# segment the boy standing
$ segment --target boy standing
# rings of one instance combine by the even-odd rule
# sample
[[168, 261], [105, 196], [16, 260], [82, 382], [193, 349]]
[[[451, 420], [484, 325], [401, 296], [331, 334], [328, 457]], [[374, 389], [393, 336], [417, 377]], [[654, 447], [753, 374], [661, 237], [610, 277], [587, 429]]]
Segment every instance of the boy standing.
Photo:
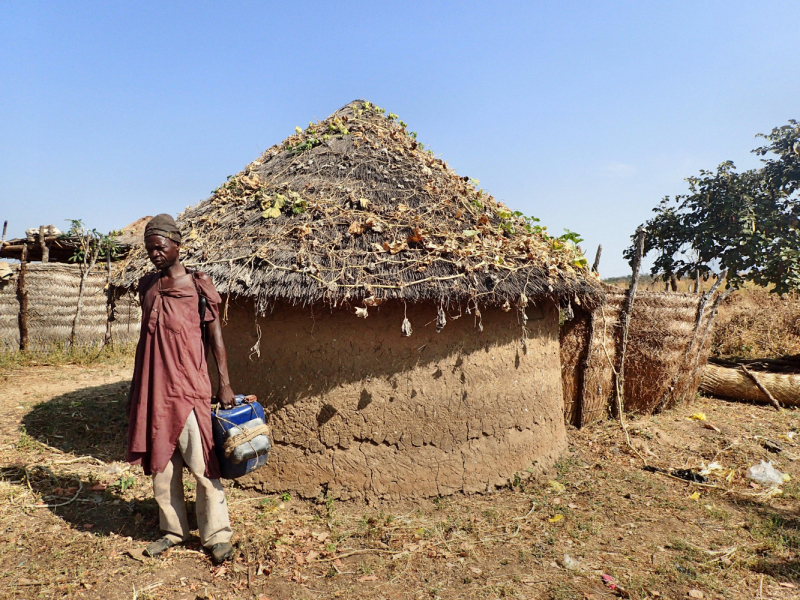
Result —
[[231, 388], [218, 310], [221, 299], [209, 277], [201, 272], [189, 272], [179, 261], [181, 234], [171, 215], [162, 214], [153, 218], [144, 229], [145, 246], [152, 264], [160, 271], [145, 276], [139, 281], [138, 290], [142, 313], [141, 331], [136, 353], [135, 368], [127, 409], [129, 419], [127, 459], [131, 464], [141, 464], [146, 474], [153, 476], [154, 495], [159, 508], [160, 526], [164, 536], [146, 547], [145, 553], [153, 557], [188, 539], [189, 529], [183, 492], [182, 471], [185, 464], [197, 481], [196, 510], [201, 542], [217, 563], [230, 559], [234, 551], [230, 543], [232, 534], [224, 491], [220, 483], [219, 465], [213, 449], [210, 400], [212, 396], [198, 306], [202, 297], [206, 303], [204, 323], [219, 372], [218, 400], [225, 409], [234, 406], [234, 394]]

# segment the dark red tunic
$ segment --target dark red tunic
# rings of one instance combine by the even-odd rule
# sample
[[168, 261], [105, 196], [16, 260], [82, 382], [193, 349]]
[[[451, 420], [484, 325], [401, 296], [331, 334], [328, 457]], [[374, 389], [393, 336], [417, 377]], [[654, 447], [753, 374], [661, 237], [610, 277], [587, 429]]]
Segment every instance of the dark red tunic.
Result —
[[142, 326], [136, 353], [135, 369], [130, 393], [127, 462], [142, 465], [147, 475], [163, 472], [174, 452], [178, 438], [191, 411], [195, 411], [202, 438], [207, 478], [220, 478], [219, 466], [213, 448], [210, 401], [212, 393], [202, 340], [198, 307], [198, 292], [208, 300], [205, 320], [210, 322], [217, 318], [221, 299], [209, 277], [197, 272], [175, 280], [174, 288], [163, 288], [161, 274], [156, 272], [142, 278], [138, 285], [142, 314]]

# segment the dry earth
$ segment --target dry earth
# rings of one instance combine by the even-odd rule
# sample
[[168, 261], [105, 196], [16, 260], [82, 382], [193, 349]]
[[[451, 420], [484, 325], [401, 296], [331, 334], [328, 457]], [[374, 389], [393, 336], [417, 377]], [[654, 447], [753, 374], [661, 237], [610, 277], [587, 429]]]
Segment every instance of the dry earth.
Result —
[[[618, 423], [604, 422], [570, 434], [570, 449], [551, 478], [486, 495], [458, 495], [418, 504], [371, 505], [260, 496], [229, 483], [228, 495], [236, 533], [236, 560], [214, 568], [196, 543], [169, 551], [163, 559], [143, 558], [140, 549], [157, 535], [157, 514], [148, 478], [122, 463], [125, 429], [123, 407], [130, 365], [32, 367], [0, 371], [0, 598], [205, 599], [364, 598], [515, 598], [519, 599], [690, 598], [800, 598], [800, 490], [795, 483], [800, 476], [799, 412], [703, 398], [669, 412], [629, 422], [632, 444], [649, 464], [667, 469], [698, 468], [715, 461], [723, 468], [713, 472], [710, 486], [695, 485], [643, 469], [643, 459], [629, 449]], [[744, 470], [764, 457], [793, 478], [778, 495], [748, 485]], [[762, 446], [766, 438], [778, 443], [784, 451], [772, 454]], [[193, 484], [186, 478], [187, 497], [192, 500]], [[604, 583], [603, 575], [613, 578], [616, 590]], [[707, 421], [686, 418], [704, 412]]]

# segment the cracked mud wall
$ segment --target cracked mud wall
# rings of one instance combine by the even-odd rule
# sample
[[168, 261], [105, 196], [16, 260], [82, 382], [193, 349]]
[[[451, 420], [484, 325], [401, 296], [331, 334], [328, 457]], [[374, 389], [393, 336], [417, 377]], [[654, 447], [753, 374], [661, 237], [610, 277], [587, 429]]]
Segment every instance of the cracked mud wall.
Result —
[[352, 311], [278, 305], [270, 315], [256, 319], [251, 304], [231, 302], [223, 331], [228, 349], [230, 372], [235, 393], [256, 393], [267, 411], [275, 446], [266, 467], [239, 481], [268, 493], [289, 491], [305, 497], [366, 498], [393, 499], [444, 495], [456, 492], [484, 492], [507, 484], [517, 472], [523, 477], [546, 473], [566, 446], [559, 350], [558, 313], [552, 302], [528, 307], [528, 348], [523, 350], [518, 313], [486, 308], [482, 311], [483, 333], [476, 328], [474, 314], [448, 321], [441, 333], [435, 333], [436, 305], [409, 305], [406, 312], [415, 330], [410, 338], [400, 336], [404, 307], [389, 303], [370, 309], [368, 319], [356, 318]]

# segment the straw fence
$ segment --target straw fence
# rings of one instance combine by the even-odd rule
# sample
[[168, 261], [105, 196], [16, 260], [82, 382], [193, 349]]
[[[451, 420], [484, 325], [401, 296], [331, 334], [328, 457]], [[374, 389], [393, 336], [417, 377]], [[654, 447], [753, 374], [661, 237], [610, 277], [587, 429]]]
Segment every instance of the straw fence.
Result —
[[[28, 263], [25, 286], [28, 292], [28, 325], [30, 350], [44, 350], [50, 347], [67, 344], [77, 305], [80, 276], [79, 266], [57, 263]], [[107, 323], [106, 273], [99, 270], [90, 273], [86, 283], [81, 319], [76, 334], [76, 345], [87, 346], [98, 346], [103, 343]], [[19, 265], [12, 265], [14, 274], [10, 281], [0, 285], [0, 351], [18, 350], [19, 345], [19, 324], [18, 319], [20, 307], [17, 295]], [[138, 305], [129, 294], [116, 302], [115, 319], [112, 323], [112, 334], [115, 342], [126, 343], [138, 340], [141, 315]]]
[[[710, 350], [709, 319], [717, 304], [707, 300], [700, 315], [702, 295], [641, 291], [636, 293], [625, 358], [624, 407], [626, 411], [648, 413], [672, 406], [694, 395], [698, 389], [700, 373], [708, 358]], [[620, 341], [620, 313], [627, 291], [608, 286], [606, 290], [607, 303], [591, 312], [579, 311], [561, 330], [562, 378], [565, 402], [565, 418], [568, 423], [580, 426], [605, 418], [615, 400], [615, 369], [618, 365], [617, 355]]]

